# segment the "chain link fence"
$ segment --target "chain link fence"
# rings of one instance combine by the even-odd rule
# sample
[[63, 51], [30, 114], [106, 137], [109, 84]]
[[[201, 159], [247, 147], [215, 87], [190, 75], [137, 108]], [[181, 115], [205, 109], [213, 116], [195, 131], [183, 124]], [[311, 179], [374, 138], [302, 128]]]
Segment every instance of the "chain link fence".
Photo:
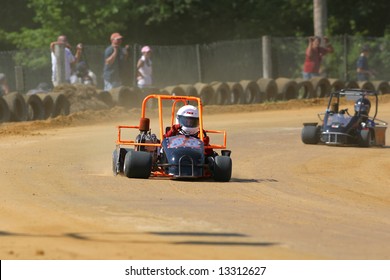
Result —
[[[197, 45], [163, 46], [151, 46], [153, 50], [153, 78], [155, 87], [162, 88], [167, 86], [180, 84], [209, 83], [214, 81], [233, 82], [244, 80], [257, 80], [263, 76], [262, 38], [257, 39], [217, 42], [211, 44]], [[334, 48], [334, 53], [325, 56], [322, 65], [322, 76], [347, 81], [356, 80], [356, 61], [360, 54], [360, 50], [363, 45], [368, 45], [371, 49], [369, 60], [370, 67], [376, 71], [375, 80], [382, 80], [389, 81], [390, 65], [390, 48], [388, 38], [357, 37], [345, 35], [332, 37], [330, 41]], [[51, 71], [50, 52], [49, 48], [34, 50], [24, 50], [0, 52], [0, 72], [6, 75], [11, 91], [19, 91], [24, 92], [36, 88], [38, 84], [44, 82], [51, 85]], [[302, 77], [302, 68], [308, 39], [304, 37], [271, 37], [271, 43], [272, 79], [283, 77], [293, 79]], [[98, 79], [98, 88], [102, 88], [103, 54], [106, 46], [85, 46], [82, 58], [96, 75]], [[129, 49], [129, 57], [123, 77], [125, 85], [134, 86], [135, 82], [136, 64], [140, 54], [141, 45], [133, 44]], [[22, 72], [23, 88], [19, 88], [15, 73]]]

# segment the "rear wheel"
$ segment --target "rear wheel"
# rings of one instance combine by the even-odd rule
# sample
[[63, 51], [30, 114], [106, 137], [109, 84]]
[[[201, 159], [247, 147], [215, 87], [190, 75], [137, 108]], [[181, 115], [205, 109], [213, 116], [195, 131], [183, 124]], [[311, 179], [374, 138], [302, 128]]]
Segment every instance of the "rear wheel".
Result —
[[319, 142], [320, 138], [320, 128], [319, 126], [309, 125], [305, 125], [302, 130], [301, 137], [303, 143], [308, 144], [316, 144]]
[[151, 172], [152, 166], [152, 157], [150, 153], [146, 152], [130, 150], [126, 154], [124, 162], [124, 174], [129, 178], [142, 178], [146, 179], [149, 178]]
[[216, 156], [214, 159], [214, 179], [215, 181], [226, 182], [230, 181], [231, 177], [232, 169], [232, 161], [230, 157], [226, 156]]

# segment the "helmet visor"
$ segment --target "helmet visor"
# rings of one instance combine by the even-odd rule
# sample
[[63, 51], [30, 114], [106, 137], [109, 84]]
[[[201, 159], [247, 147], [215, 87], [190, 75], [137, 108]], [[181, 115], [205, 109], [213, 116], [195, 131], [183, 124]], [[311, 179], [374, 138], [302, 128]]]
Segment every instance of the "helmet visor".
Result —
[[361, 112], [367, 114], [369, 113], [370, 109], [370, 105], [363, 102], [360, 102], [360, 101], [355, 104], [355, 111], [357, 112]]
[[198, 127], [199, 125], [199, 120], [198, 118], [182, 116], [178, 116], [178, 120], [180, 125], [182, 126], [189, 127]]

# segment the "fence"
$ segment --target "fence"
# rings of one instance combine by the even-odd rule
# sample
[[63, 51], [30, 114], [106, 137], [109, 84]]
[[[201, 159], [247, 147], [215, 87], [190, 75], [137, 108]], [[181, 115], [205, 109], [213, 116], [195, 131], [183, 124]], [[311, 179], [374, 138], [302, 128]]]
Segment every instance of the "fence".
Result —
[[[242, 80], [256, 80], [264, 76], [263, 71], [263, 45], [262, 38], [256, 39], [216, 42], [211, 44], [197, 45], [165, 46], [152, 46], [153, 52], [153, 77], [155, 86], [161, 88], [172, 85], [181, 84], [193, 84], [198, 82], [209, 83], [213, 81], [236, 82]], [[370, 65], [377, 73], [375, 80], [389, 80], [390, 66], [390, 47], [387, 38], [358, 37], [345, 35], [332, 37], [331, 42], [335, 50], [332, 54], [325, 56], [323, 63], [323, 75], [332, 78], [348, 81], [355, 80], [356, 70], [356, 62], [362, 45], [369, 45], [372, 51], [369, 59]], [[25, 92], [36, 87], [39, 83], [44, 82], [51, 84], [51, 66], [49, 48], [35, 50], [23, 50], [4, 52], [0, 52], [0, 72], [5, 73], [11, 90], [16, 90], [17, 82], [15, 76], [15, 71], [21, 72], [19, 65], [23, 70], [24, 88], [17, 90]], [[301, 37], [271, 37], [271, 48], [272, 78], [285, 77], [293, 79], [301, 77], [302, 66], [307, 45], [307, 38]], [[105, 46], [85, 46], [82, 60], [86, 61], [98, 78], [98, 87], [102, 88], [103, 55]], [[141, 45], [134, 44], [129, 50], [131, 55], [127, 67], [127, 73], [123, 73], [126, 85], [133, 86], [135, 81], [134, 76]]]

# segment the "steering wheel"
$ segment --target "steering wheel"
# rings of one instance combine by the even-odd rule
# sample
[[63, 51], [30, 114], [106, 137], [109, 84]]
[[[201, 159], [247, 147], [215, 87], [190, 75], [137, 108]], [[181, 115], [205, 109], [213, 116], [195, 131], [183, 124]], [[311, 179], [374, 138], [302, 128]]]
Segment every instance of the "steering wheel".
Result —
[[348, 115], [348, 108], [344, 109], [343, 109], [339, 111], [339, 114], [343, 114], [347, 113]]

